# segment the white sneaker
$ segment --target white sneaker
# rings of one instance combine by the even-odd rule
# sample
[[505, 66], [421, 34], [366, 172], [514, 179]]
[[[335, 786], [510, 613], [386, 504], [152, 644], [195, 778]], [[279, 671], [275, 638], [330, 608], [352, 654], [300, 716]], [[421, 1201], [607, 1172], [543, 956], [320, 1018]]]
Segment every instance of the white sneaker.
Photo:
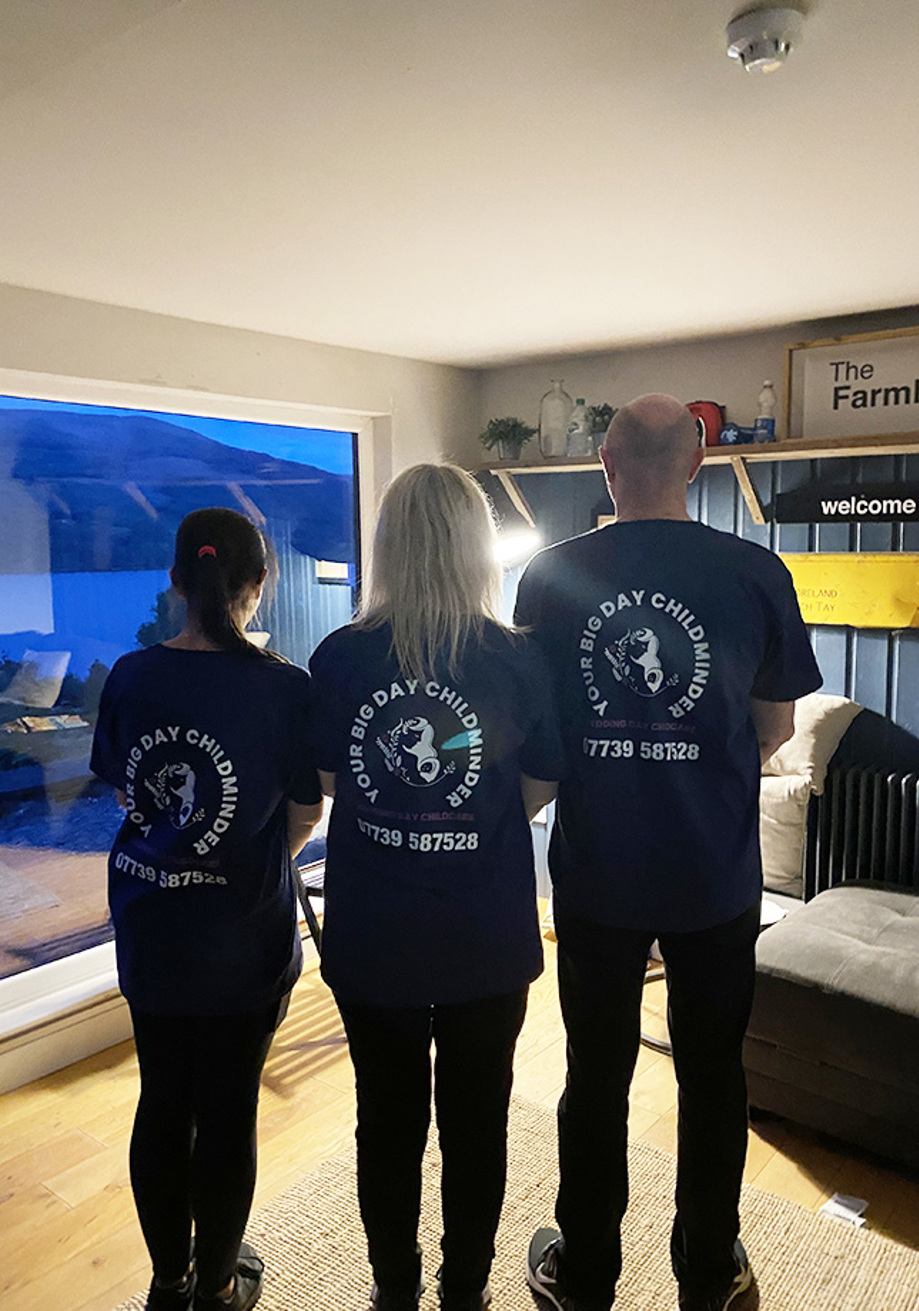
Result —
[[557, 1229], [544, 1228], [536, 1231], [529, 1246], [527, 1257], [527, 1281], [530, 1287], [559, 1311], [578, 1311], [575, 1302], [562, 1291], [558, 1279], [558, 1266], [561, 1235]]

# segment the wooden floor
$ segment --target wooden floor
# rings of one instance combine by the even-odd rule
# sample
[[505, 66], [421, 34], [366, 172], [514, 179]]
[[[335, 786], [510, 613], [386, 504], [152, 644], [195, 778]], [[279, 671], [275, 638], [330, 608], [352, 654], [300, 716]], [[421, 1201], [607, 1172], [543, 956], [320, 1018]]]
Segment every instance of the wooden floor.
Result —
[[[108, 1311], [149, 1280], [147, 1257], [136, 1222], [127, 1174], [127, 1147], [137, 1090], [136, 1062], [128, 1042], [0, 1098], [0, 1290], [4, 1311]], [[266, 1067], [260, 1118], [260, 1171], [256, 1207], [265, 1202], [340, 1148], [353, 1134], [352, 1074], [337, 1014], [313, 960], [308, 963]], [[863, 1158], [846, 1155], [827, 1141], [773, 1120], [751, 1129], [746, 1178], [758, 1186], [815, 1209], [835, 1190], [868, 1198], [868, 1224], [903, 1244], [919, 1249], [919, 1179], [906, 1177]], [[553, 943], [546, 942], [547, 971], [532, 989], [530, 1008], [518, 1050], [515, 1093], [546, 1105], [556, 1103], [564, 1078], [564, 1038], [555, 992]], [[676, 1092], [670, 1059], [642, 1047], [633, 1086], [630, 1133], [672, 1152], [675, 1146]], [[648, 986], [645, 1028], [663, 1030], [664, 984]], [[546, 1199], [546, 1219], [550, 1221], [551, 1199]]]
[[36, 893], [35, 902], [19, 912], [3, 917], [0, 944], [0, 978], [37, 966], [112, 938], [106, 894], [106, 853], [77, 853], [46, 848], [0, 844], [0, 882], [11, 877], [21, 881], [25, 891]]

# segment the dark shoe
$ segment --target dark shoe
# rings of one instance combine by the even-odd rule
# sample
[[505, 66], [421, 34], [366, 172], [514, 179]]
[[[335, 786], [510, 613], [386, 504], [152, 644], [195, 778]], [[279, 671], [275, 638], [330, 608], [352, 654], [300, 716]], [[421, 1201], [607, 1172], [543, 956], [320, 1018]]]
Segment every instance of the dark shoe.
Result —
[[401, 1292], [390, 1292], [379, 1287], [375, 1282], [372, 1286], [370, 1296], [370, 1311], [418, 1311], [421, 1296], [426, 1289], [422, 1278], [414, 1294]]
[[743, 1245], [739, 1239], [735, 1242], [734, 1255], [737, 1271], [729, 1286], [714, 1294], [700, 1295], [679, 1289], [679, 1311], [726, 1311], [735, 1301], [739, 1297], [751, 1287], [754, 1276]]
[[489, 1284], [479, 1294], [449, 1295], [442, 1297], [440, 1303], [441, 1311], [485, 1311], [492, 1301], [492, 1294]]
[[193, 1271], [186, 1278], [182, 1285], [170, 1287], [162, 1287], [156, 1284], [155, 1279], [151, 1284], [146, 1303], [146, 1311], [190, 1311], [193, 1302], [195, 1290], [195, 1277]]
[[251, 1311], [261, 1296], [263, 1280], [264, 1264], [250, 1245], [244, 1242], [240, 1246], [233, 1290], [228, 1301], [219, 1297], [205, 1298], [198, 1294], [194, 1302], [194, 1311]]
[[485, 1287], [478, 1293], [457, 1294], [443, 1291], [441, 1277], [441, 1270], [437, 1271], [437, 1295], [440, 1305], [441, 1311], [485, 1311], [492, 1301], [492, 1292], [490, 1286], [486, 1281]]
[[535, 1233], [529, 1247], [527, 1258], [527, 1282], [533, 1290], [559, 1311], [589, 1311], [585, 1308], [566, 1293], [559, 1279], [559, 1260], [562, 1247], [562, 1239], [559, 1231], [551, 1228], [543, 1228]]

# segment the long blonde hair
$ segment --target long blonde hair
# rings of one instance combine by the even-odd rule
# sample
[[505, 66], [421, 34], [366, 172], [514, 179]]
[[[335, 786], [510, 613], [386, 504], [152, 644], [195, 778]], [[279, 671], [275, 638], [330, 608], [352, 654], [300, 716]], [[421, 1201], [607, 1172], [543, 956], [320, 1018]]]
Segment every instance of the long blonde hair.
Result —
[[495, 556], [496, 528], [490, 503], [475, 479], [453, 464], [418, 464], [398, 475], [385, 491], [378, 514], [369, 573], [354, 626], [370, 630], [389, 622], [392, 632], [391, 649], [404, 676], [423, 681], [433, 677], [435, 660], [440, 658], [454, 677], [461, 648], [470, 634], [481, 640], [487, 620], [500, 623], [501, 570]]

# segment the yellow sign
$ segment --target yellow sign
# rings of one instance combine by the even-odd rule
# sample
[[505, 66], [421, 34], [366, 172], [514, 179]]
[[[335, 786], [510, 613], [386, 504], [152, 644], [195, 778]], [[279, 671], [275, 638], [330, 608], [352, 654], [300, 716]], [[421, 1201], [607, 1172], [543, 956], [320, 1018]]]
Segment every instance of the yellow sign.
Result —
[[919, 627], [919, 553], [887, 553], [867, 554], [845, 553], [783, 553], [780, 557], [791, 571], [803, 618], [807, 624], [848, 625], [860, 628], [884, 628], [897, 629]]

